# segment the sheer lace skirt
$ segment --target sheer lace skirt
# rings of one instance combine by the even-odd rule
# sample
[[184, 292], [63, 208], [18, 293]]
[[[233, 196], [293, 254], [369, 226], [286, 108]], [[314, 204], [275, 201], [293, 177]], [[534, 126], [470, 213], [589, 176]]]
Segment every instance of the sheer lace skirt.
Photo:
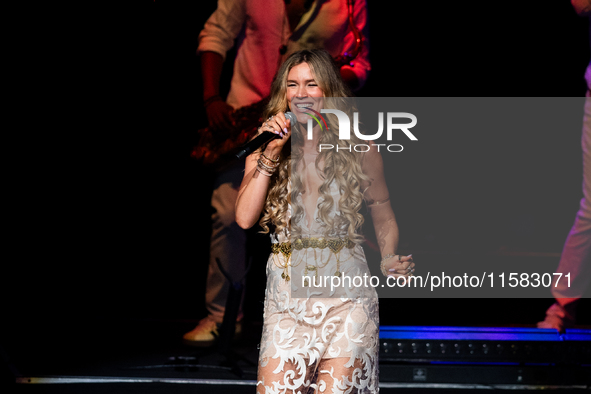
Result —
[[378, 368], [379, 326], [378, 301], [377, 297], [349, 298], [342, 297], [324, 298], [292, 298], [290, 283], [280, 276], [286, 270], [270, 256], [267, 266], [267, 285], [264, 308], [264, 318], [263, 331], [260, 348], [257, 393], [378, 393]]

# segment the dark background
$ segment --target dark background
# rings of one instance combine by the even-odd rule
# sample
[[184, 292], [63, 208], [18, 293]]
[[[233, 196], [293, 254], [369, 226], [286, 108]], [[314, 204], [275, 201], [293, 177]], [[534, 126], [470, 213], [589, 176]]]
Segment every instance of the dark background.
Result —
[[[5, 312], [13, 327], [45, 330], [62, 327], [65, 322], [84, 322], [99, 319], [200, 319], [204, 314], [204, 288], [208, 261], [209, 209], [212, 175], [188, 157], [198, 129], [207, 123], [202, 105], [199, 60], [195, 54], [198, 33], [217, 4], [213, 1], [150, 2], [114, 27], [105, 26], [106, 43], [95, 49], [92, 62], [78, 65], [83, 69], [76, 80], [91, 91], [80, 115], [87, 121], [75, 137], [53, 142], [58, 152], [33, 163], [35, 176], [26, 186], [30, 192], [16, 211], [21, 218], [14, 228], [18, 253], [7, 262]], [[585, 92], [584, 71], [589, 60], [588, 21], [577, 16], [567, 0], [534, 2], [461, 2], [369, 1], [372, 74], [359, 96], [472, 97], [584, 96]], [[456, 152], [443, 149], [424, 152], [425, 164], [419, 168], [400, 166], [395, 184], [408, 186], [409, 190], [393, 204], [398, 215], [403, 251], [412, 252], [419, 265], [421, 254], [469, 253], [476, 258], [493, 253], [546, 253], [556, 259], [575, 216], [581, 195], [581, 127], [538, 136], [528, 132], [511, 137], [511, 144], [483, 147], [490, 155], [470, 155], [471, 145], [463, 145]], [[527, 300], [488, 299], [476, 300], [406, 300], [403, 306], [395, 300], [381, 300], [381, 324], [416, 325], [532, 325], [541, 320], [552, 299]], [[264, 259], [255, 261], [248, 280], [246, 313], [248, 321], [259, 322], [264, 284]], [[504, 215], [493, 222], [472, 218], [486, 215], [491, 206]], [[475, 169], [492, 159], [496, 160], [485, 180]], [[503, 194], [474, 193], [474, 183]], [[461, 198], [438, 198], [449, 187]], [[226, 62], [224, 76], [231, 76], [231, 62]], [[446, 176], [432, 177], [429, 166]], [[581, 322], [589, 324], [590, 316], [582, 313]]]

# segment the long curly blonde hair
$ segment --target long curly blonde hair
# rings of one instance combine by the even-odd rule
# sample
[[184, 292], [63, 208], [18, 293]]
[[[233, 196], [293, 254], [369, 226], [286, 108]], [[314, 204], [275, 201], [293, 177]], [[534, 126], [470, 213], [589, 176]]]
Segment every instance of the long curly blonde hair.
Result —
[[[369, 179], [362, 173], [361, 162], [362, 154], [356, 152], [349, 146], [363, 142], [351, 133], [351, 140], [340, 140], [338, 118], [332, 114], [324, 114], [329, 128], [320, 135], [319, 144], [330, 144], [336, 148], [319, 152], [314, 165], [324, 180], [318, 190], [323, 201], [318, 205], [318, 215], [324, 226], [325, 237], [338, 233], [345, 227], [350, 239], [358, 244], [363, 238], [357, 231], [362, 225], [364, 220], [363, 215], [359, 213], [363, 203], [362, 182]], [[292, 128], [291, 143], [285, 144], [281, 153], [278, 170], [273, 174], [260, 224], [264, 233], [268, 233], [271, 226], [275, 227], [275, 232], [290, 231], [291, 236], [297, 237], [302, 232], [298, 225], [304, 214], [304, 208], [291, 197], [299, 195], [305, 188], [298, 171], [293, 171], [301, 162], [303, 155], [304, 132], [297, 125]], [[303, 63], [307, 63], [314, 78], [324, 95], [324, 107], [338, 109], [346, 113], [352, 119], [355, 108], [351, 100], [345, 99], [352, 96], [351, 91], [340, 77], [340, 73], [330, 55], [325, 50], [302, 50], [291, 55], [280, 68], [272, 84], [270, 101], [264, 113], [264, 118], [283, 112], [289, 111], [287, 97], [287, 77], [292, 68]], [[335, 181], [341, 196], [338, 202], [340, 214], [331, 219], [330, 213], [335, 203], [330, 193], [330, 186]], [[292, 219], [290, 224], [287, 213], [289, 204], [292, 204]], [[323, 170], [318, 167], [320, 163], [324, 164]], [[291, 178], [291, 192], [288, 187]]]

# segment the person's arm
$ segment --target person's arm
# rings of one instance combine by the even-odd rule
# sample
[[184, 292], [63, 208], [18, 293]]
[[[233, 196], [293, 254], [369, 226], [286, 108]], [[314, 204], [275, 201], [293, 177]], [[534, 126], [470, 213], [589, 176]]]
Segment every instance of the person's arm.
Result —
[[[369, 58], [369, 31], [367, 21], [367, 9], [366, 0], [353, 0], [353, 6], [354, 24], [361, 33], [364, 38], [361, 50], [357, 56], [352, 62], [353, 66], [348, 65], [341, 67], [340, 72], [342, 78], [349, 86], [352, 90], [356, 90], [360, 88], [365, 84], [371, 68]], [[351, 30], [344, 39], [346, 51], [351, 51], [355, 45], [355, 36]]]
[[591, 14], [591, 0], [571, 0], [571, 3], [578, 15], [583, 16], [590, 16]]
[[232, 121], [231, 114], [234, 109], [222, 99], [219, 91], [222, 68], [225, 59], [219, 53], [211, 51], [205, 51], [200, 53], [201, 59], [201, 67], [203, 86], [203, 98], [210, 128], [219, 129], [228, 129], [232, 127]]
[[199, 35], [199, 44], [197, 51], [201, 58], [201, 69], [203, 85], [203, 98], [210, 127], [217, 129], [230, 128], [232, 123], [230, 115], [233, 110], [220, 96], [220, 82], [224, 60], [227, 52], [234, 44], [235, 40], [243, 26], [246, 19], [246, 2], [242, 0], [219, 0], [216, 11], [209, 17]]
[[[257, 150], [247, 157], [245, 161], [245, 170], [243, 180], [238, 193], [238, 197], [236, 203], [236, 222], [241, 228], [246, 229], [251, 228], [258, 221], [264, 207], [270, 182], [270, 177], [263, 174], [256, 170], [261, 152]], [[278, 113], [273, 119], [266, 122], [272, 127], [275, 133], [278, 133], [285, 128], [289, 131], [279, 139], [275, 139], [268, 143], [264, 151], [265, 156], [273, 160], [279, 157], [283, 147], [288, 141], [291, 135], [291, 128], [283, 113]], [[272, 131], [264, 126], [261, 128], [266, 131]]]
[[382, 258], [385, 258], [383, 266], [387, 275], [396, 277], [401, 276], [407, 277], [411, 274], [409, 268], [415, 267], [411, 256], [401, 256], [398, 252], [399, 231], [396, 219], [391, 206], [389, 192], [385, 181], [383, 163], [380, 153], [373, 147], [370, 151], [364, 154], [363, 166], [364, 173], [370, 178], [370, 185], [365, 191], [364, 196], [369, 208], [373, 223], [378, 244]]

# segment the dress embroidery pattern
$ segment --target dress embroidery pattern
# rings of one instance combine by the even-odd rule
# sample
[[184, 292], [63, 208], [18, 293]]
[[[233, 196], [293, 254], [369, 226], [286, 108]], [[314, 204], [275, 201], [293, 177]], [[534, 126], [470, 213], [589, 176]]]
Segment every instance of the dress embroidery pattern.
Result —
[[[259, 356], [259, 376], [257, 386], [257, 393], [378, 393], [378, 365], [379, 331], [378, 299], [374, 289], [348, 289], [341, 293], [313, 286], [302, 286], [306, 268], [312, 266], [306, 263], [318, 258], [318, 251], [313, 248], [291, 248], [289, 254], [280, 252], [279, 244], [292, 242], [289, 232], [285, 231], [280, 234], [272, 234], [273, 247], [279, 252], [270, 255], [267, 265], [267, 282], [264, 307], [264, 323]], [[337, 252], [349, 254], [351, 258], [336, 258], [333, 250], [326, 248], [322, 263], [313, 275], [334, 276], [338, 264], [343, 274], [356, 275], [370, 274], [365, 256], [360, 245], [355, 245], [349, 249], [343, 247]], [[319, 229], [321, 225], [316, 219], [310, 224], [304, 218], [299, 225], [305, 233], [302, 237], [319, 238], [323, 236]], [[302, 259], [295, 267], [288, 264], [288, 257], [295, 261]], [[334, 200], [338, 201], [338, 190], [331, 187]], [[338, 204], [334, 204], [334, 215], [338, 213]]]

